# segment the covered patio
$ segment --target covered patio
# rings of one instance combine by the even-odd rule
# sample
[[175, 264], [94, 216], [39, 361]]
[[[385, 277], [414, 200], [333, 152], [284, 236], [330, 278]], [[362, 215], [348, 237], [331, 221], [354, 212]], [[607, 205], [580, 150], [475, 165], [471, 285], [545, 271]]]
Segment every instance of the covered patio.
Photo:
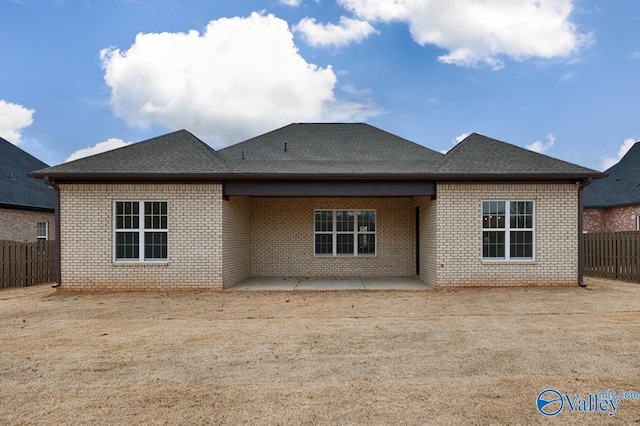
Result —
[[408, 290], [417, 291], [434, 289], [415, 276], [403, 276], [399, 277], [387, 276], [354, 276], [352, 277], [252, 277], [230, 287], [226, 290], [237, 291], [282, 291], [305, 290], [323, 291], [340, 290]]

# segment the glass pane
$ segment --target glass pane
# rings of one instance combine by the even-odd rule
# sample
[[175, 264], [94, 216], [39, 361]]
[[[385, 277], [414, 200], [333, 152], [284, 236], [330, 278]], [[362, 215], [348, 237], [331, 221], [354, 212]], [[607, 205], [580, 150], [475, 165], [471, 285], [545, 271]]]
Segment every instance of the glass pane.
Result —
[[145, 202], [145, 217], [144, 219], [145, 229], [166, 229], [166, 213], [162, 213], [163, 210], [166, 211], [166, 202]]
[[336, 237], [336, 244], [337, 242], [336, 251], [337, 254], [354, 254], [354, 234], [337, 234]]
[[483, 204], [483, 229], [504, 228], [506, 224], [505, 221], [505, 201], [484, 201]]
[[145, 259], [167, 259], [167, 232], [145, 232]]
[[137, 202], [116, 202], [116, 217], [115, 219], [116, 229], [137, 229], [139, 225], [139, 208]]
[[376, 228], [375, 223], [375, 211], [358, 211], [358, 230], [361, 232], [375, 232]]
[[512, 259], [517, 258], [533, 259], [533, 231], [511, 231], [510, 234], [510, 256]]
[[333, 254], [333, 239], [331, 234], [315, 234], [315, 254]]
[[336, 211], [336, 230], [339, 232], [354, 232], [354, 211]]
[[490, 258], [503, 259], [505, 256], [505, 232], [501, 231], [484, 231], [483, 234], [483, 258]]
[[533, 202], [510, 202], [510, 226], [513, 228], [533, 228]]
[[359, 234], [358, 237], [358, 254], [375, 254], [375, 234]]
[[139, 259], [139, 234], [136, 232], [116, 232], [116, 259], [120, 260], [127, 259]]
[[315, 232], [333, 232], [333, 211], [315, 211]]

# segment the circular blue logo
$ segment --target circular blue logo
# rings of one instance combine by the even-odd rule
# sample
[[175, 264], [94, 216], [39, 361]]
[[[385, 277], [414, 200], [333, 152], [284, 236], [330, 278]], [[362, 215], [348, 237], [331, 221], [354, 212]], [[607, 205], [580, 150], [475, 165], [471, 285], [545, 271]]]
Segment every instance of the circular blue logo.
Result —
[[557, 390], [553, 389], [548, 389], [541, 391], [537, 398], [537, 408], [540, 413], [546, 416], [551, 417], [555, 416], [561, 412], [564, 405], [564, 401], [561, 394]]

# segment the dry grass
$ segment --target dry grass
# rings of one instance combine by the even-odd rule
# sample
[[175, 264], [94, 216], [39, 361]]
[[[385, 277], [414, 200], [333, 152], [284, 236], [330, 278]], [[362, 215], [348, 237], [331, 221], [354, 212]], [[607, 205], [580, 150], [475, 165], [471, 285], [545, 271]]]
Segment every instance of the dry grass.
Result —
[[569, 393], [640, 390], [640, 285], [590, 279], [588, 290], [573, 288], [516, 289], [474, 289], [451, 292], [223, 292], [189, 293], [65, 294], [44, 286], [0, 291], [0, 423], [5, 424], [546, 424], [640, 424], [640, 401], [622, 401], [614, 417], [565, 411], [551, 420], [536, 412], [535, 401], [539, 391], [550, 387]]

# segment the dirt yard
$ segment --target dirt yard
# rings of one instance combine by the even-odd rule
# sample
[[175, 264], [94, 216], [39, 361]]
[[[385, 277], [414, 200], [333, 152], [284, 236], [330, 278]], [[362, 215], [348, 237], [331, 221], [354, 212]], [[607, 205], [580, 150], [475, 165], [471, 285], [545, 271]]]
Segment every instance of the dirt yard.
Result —
[[571, 411], [566, 405], [556, 417], [546, 418], [536, 410], [538, 393], [550, 387], [564, 393], [584, 395], [601, 391], [640, 391], [640, 285], [591, 279], [588, 288], [473, 289], [456, 291], [396, 292], [227, 292], [87, 294], [57, 292], [48, 286], [0, 290], [0, 424], [128, 424], [375, 425], [462, 424], [640, 424], [640, 400], [621, 400], [614, 417], [601, 413]]

